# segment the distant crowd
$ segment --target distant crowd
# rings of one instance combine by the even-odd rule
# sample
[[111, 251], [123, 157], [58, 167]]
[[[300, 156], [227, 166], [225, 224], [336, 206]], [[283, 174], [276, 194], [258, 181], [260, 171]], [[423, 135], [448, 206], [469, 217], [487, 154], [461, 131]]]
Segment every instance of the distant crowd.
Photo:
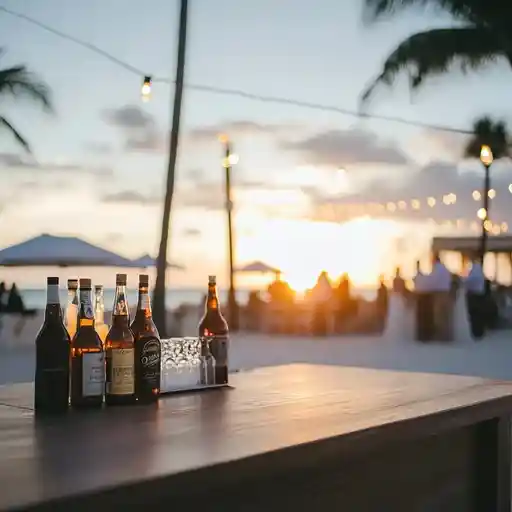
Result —
[[0, 313], [25, 313], [25, 306], [21, 295], [15, 283], [12, 284], [10, 289], [8, 290], [5, 282], [0, 282]]

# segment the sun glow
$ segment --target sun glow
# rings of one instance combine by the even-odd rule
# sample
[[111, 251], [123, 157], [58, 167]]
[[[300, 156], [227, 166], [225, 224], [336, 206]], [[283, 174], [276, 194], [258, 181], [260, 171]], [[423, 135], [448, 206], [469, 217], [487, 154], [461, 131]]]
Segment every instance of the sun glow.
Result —
[[241, 238], [238, 245], [238, 256], [242, 261], [258, 259], [282, 269], [283, 276], [296, 291], [302, 292], [314, 285], [319, 274], [323, 270], [327, 271], [333, 280], [337, 279], [342, 273], [347, 272], [356, 286], [366, 286], [375, 284], [379, 274], [389, 267], [389, 262], [385, 260], [386, 252], [392, 239], [401, 230], [394, 221], [376, 220], [365, 216], [343, 224], [302, 220], [258, 220], [258, 228], [254, 230], [254, 235]]

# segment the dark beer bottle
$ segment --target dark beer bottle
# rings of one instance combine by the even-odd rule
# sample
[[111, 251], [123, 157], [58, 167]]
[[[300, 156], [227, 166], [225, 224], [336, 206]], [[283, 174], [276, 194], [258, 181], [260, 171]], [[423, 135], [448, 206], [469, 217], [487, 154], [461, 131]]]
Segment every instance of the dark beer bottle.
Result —
[[149, 403], [158, 400], [160, 389], [161, 357], [161, 349], [159, 333], [153, 321], [149, 292], [149, 276], [144, 274], [139, 276], [139, 281], [138, 302], [135, 317], [131, 325], [131, 329], [133, 333], [135, 342], [135, 393], [137, 401], [144, 403]]
[[72, 341], [71, 374], [71, 407], [98, 407], [102, 405], [105, 382], [105, 356], [101, 340], [95, 330], [92, 300], [91, 279], [79, 279], [79, 309], [77, 325], [77, 331]]
[[70, 350], [70, 337], [64, 325], [59, 295], [59, 277], [47, 277], [47, 301], [44, 322], [35, 340], [36, 350], [36, 361], [34, 391], [34, 404], [36, 413], [57, 413], [66, 411], [69, 404], [69, 372]]
[[111, 405], [135, 403], [134, 364], [134, 339], [129, 320], [129, 310], [126, 293], [127, 274], [116, 274], [116, 287], [113, 308], [111, 326], [106, 338], [105, 344], [106, 350], [107, 376], [105, 400], [107, 404]]
[[205, 307], [205, 312], [199, 324], [199, 337], [209, 338], [211, 352], [215, 360], [215, 384], [228, 384], [228, 350], [229, 346], [228, 331], [228, 325], [221, 312], [217, 291], [216, 276], [209, 276], [208, 291]]

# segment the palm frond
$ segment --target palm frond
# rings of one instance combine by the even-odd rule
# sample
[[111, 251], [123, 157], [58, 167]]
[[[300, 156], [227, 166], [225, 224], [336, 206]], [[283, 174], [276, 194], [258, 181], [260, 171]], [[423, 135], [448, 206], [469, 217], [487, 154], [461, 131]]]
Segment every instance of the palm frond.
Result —
[[9, 94], [16, 98], [24, 98], [34, 101], [43, 107], [46, 111], [53, 112], [54, 110], [51, 98], [51, 91], [47, 84], [41, 80], [34, 74], [29, 72], [25, 66], [15, 66], [0, 70], [0, 97]]
[[464, 73], [471, 69], [478, 68], [501, 57], [506, 57], [503, 45], [495, 38], [493, 33], [484, 29], [471, 27], [435, 29], [415, 34], [403, 41], [398, 46], [386, 59], [382, 71], [379, 76], [370, 83], [361, 96], [361, 106], [366, 103], [379, 85], [391, 85], [402, 70], [408, 70], [411, 88], [416, 89], [421, 86], [426, 78], [447, 72], [453, 64], [458, 63]]
[[489, 117], [484, 117], [477, 120], [473, 123], [473, 135], [468, 141], [464, 150], [464, 156], [470, 158], [479, 158], [482, 145], [487, 145], [491, 148], [495, 160], [509, 155], [510, 136], [505, 122], [501, 121], [495, 121]]
[[16, 140], [26, 151], [30, 153], [31, 149], [29, 143], [11, 123], [4, 117], [0, 115], [0, 125], [9, 130]]
[[421, 8], [419, 9], [431, 8], [441, 10], [451, 14], [455, 19], [465, 20], [478, 25], [486, 25], [486, 22], [498, 21], [504, 18], [509, 18], [512, 13], [512, 9], [502, 0], [363, 0], [363, 16], [366, 22], [372, 22], [387, 16], [394, 16], [399, 12], [411, 8]]

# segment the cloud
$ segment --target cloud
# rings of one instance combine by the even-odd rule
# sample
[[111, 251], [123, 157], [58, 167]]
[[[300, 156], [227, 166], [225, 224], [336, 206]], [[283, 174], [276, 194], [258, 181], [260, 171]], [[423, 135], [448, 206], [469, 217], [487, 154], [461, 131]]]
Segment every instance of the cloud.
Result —
[[143, 152], [160, 152], [165, 150], [167, 143], [165, 139], [165, 135], [152, 116], [137, 106], [131, 105], [127, 105], [122, 107], [114, 109], [108, 109], [103, 112], [102, 116], [106, 123], [114, 127], [119, 130], [124, 140], [124, 149], [128, 151]]
[[377, 164], [404, 165], [409, 163], [409, 159], [403, 151], [393, 143], [381, 140], [377, 135], [371, 132], [355, 129], [347, 130], [330, 130], [296, 141], [288, 141], [282, 140], [279, 144], [281, 149], [298, 152], [303, 156], [304, 162], [311, 165], [341, 167], [357, 164]]
[[200, 236], [201, 234], [202, 233], [200, 229], [196, 228], [187, 228], [182, 231], [183, 236], [191, 238]]
[[0, 153], [0, 171], [7, 171], [11, 169], [31, 171], [43, 171], [59, 173], [68, 173], [73, 174], [82, 173], [105, 177], [113, 175], [113, 169], [106, 166], [89, 166], [62, 159], [57, 159], [54, 161], [47, 161], [41, 162], [30, 156], [14, 153]]
[[[477, 220], [476, 212], [482, 205], [482, 201], [473, 199], [473, 191], [483, 191], [484, 172], [479, 162], [464, 162], [460, 167], [450, 162], [434, 161], [417, 170], [405, 175], [399, 185], [385, 177], [372, 180], [356, 193], [334, 198], [318, 192], [310, 191], [310, 199], [313, 205], [312, 212], [313, 218], [327, 220], [324, 216], [331, 216], [331, 220], [343, 221], [366, 214], [374, 216], [389, 216], [406, 220], [421, 219], [450, 220], [463, 219], [467, 221]], [[490, 204], [490, 219], [496, 221], [512, 221], [512, 196], [508, 188], [512, 181], [512, 165], [507, 160], [495, 163], [491, 169], [491, 188], [495, 189], [496, 195]], [[455, 193], [456, 203], [448, 205], [443, 204], [443, 196]], [[389, 202], [395, 204], [397, 210], [391, 213], [382, 208]], [[429, 207], [427, 201], [428, 197], [435, 197], [436, 203], [434, 207]], [[398, 201], [405, 201], [406, 207], [402, 210], [398, 208]], [[420, 209], [413, 209], [412, 200], [418, 200]]]
[[109, 155], [114, 152], [114, 148], [110, 144], [102, 142], [93, 142], [85, 143], [84, 148], [87, 152], [89, 152], [100, 155]]
[[138, 191], [129, 190], [122, 191], [104, 195], [101, 199], [103, 203], [116, 203], [138, 205], [151, 205], [160, 205], [162, 198], [155, 195], [149, 194], [145, 194]]
[[106, 109], [103, 113], [104, 120], [110, 125], [123, 128], [138, 129], [150, 127], [154, 125], [154, 120], [151, 115], [143, 111], [140, 107], [132, 105], [127, 105], [122, 107], [113, 109]]
[[217, 139], [220, 134], [226, 134], [233, 137], [246, 135], [273, 134], [292, 128], [292, 125], [268, 124], [264, 124], [248, 120], [232, 120], [213, 125], [194, 128], [188, 132], [187, 137], [196, 142], [209, 141]]

